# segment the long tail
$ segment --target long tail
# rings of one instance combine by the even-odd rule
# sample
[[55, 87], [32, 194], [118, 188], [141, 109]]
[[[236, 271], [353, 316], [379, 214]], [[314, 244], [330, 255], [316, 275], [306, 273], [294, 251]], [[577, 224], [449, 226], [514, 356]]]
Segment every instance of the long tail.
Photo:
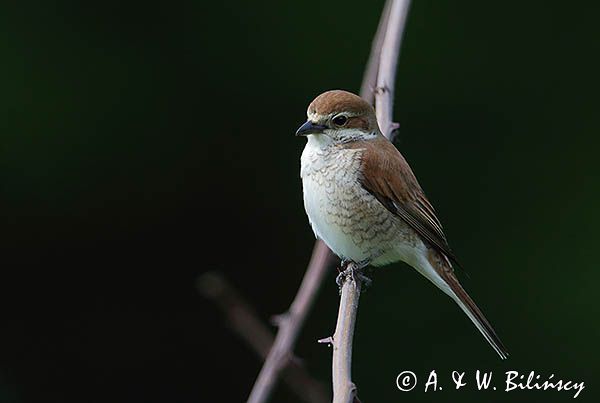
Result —
[[507, 350], [491, 325], [484, 315], [460, 284], [453, 273], [447, 274], [444, 278], [451, 289], [454, 295], [451, 296], [471, 320], [489, 343], [503, 360], [508, 358], [508, 352]]
[[418, 271], [443, 291], [456, 301], [456, 302], [471, 320], [489, 343], [503, 360], [508, 358], [508, 351], [499, 338], [493, 328], [484, 315], [460, 284], [454, 273], [448, 260], [444, 258], [442, 261], [437, 255], [433, 260], [426, 259], [420, 267], [415, 267]]

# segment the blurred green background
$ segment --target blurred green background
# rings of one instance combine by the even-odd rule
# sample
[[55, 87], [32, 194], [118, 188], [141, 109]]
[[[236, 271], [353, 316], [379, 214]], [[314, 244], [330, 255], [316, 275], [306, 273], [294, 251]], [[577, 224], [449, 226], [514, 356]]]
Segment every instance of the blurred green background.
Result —
[[[0, 284], [0, 402], [239, 402], [245, 399], [262, 364], [228, 327], [215, 307], [197, 295], [193, 281], [206, 270], [221, 270], [265, 319], [287, 309], [300, 282], [314, 241], [302, 207], [298, 160], [305, 141], [292, 136], [313, 96], [335, 87], [357, 92], [383, 1], [310, 1], [301, 2], [183, 1], [138, 4], [118, 2], [23, 2], [0, 5], [1, 101], [0, 188], [3, 269]], [[502, 363], [457, 306], [412, 270], [400, 264], [375, 272], [373, 287], [362, 297], [355, 340], [354, 375], [363, 401], [555, 402], [572, 400], [573, 392], [450, 390], [450, 371], [494, 370], [497, 375], [511, 369], [587, 383], [578, 400], [598, 401], [600, 314], [597, 286], [600, 277], [597, 258], [600, 194], [598, 86], [599, 8], [592, 3], [541, 2], [415, 1], [410, 12], [399, 65], [395, 110], [401, 129], [397, 142], [437, 210], [451, 244], [470, 276], [462, 282], [485, 312], [512, 354]], [[330, 349], [315, 342], [333, 332], [338, 300], [333, 268], [295, 349], [313, 375], [330, 385]], [[400, 393], [394, 382], [399, 371], [411, 370], [422, 376], [436, 368], [445, 391]], [[297, 398], [280, 385], [273, 402], [295, 402]]]

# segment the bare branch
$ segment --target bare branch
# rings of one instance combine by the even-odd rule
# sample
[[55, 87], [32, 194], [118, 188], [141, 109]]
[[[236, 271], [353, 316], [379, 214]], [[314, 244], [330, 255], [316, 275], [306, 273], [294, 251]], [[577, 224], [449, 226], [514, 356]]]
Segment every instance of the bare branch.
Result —
[[[333, 359], [332, 363], [333, 387], [333, 403], [351, 403], [355, 400], [357, 393], [356, 385], [351, 380], [352, 351], [353, 337], [359, 300], [362, 284], [360, 277], [349, 274], [344, 277], [342, 288], [336, 328], [333, 338]], [[354, 263], [351, 263], [346, 272], [353, 270], [352, 265], [356, 267]]]
[[[234, 332], [244, 340], [257, 354], [262, 360], [266, 358], [275, 338], [269, 329], [258, 317], [250, 306], [227, 281], [220, 273], [208, 272], [200, 276], [197, 281], [197, 288], [199, 293], [206, 298], [211, 300], [220, 308], [227, 318], [227, 322]], [[324, 385], [310, 376], [305, 367], [300, 364], [298, 360], [290, 359], [282, 374], [283, 380], [297, 396], [307, 403], [325, 403], [329, 401], [328, 394]]]
[[378, 122], [383, 134], [389, 138], [392, 132], [393, 126], [393, 104], [396, 76], [396, 69], [400, 50], [400, 46], [410, 2], [409, 0], [393, 0], [391, 7], [388, 22], [380, 56], [379, 70], [377, 78], [377, 88], [375, 92], [375, 106]]
[[[356, 400], [357, 388], [351, 379], [352, 347], [354, 330], [362, 282], [359, 270], [356, 276], [352, 270], [353, 266], [346, 269], [353, 273], [342, 277], [342, 288], [336, 329], [333, 339], [333, 361], [332, 370], [334, 394], [333, 403], [350, 403]], [[386, 4], [386, 10], [390, 11], [385, 28], [380, 24], [379, 30], [384, 30], [385, 32], [382, 42], [378, 66], [377, 85], [375, 96], [376, 111], [379, 126], [386, 137], [390, 138], [397, 125], [392, 122], [393, 110], [393, 99], [397, 62], [399, 54], [401, 41], [409, 5], [409, 0], [389, 0]], [[364, 79], [370, 79], [371, 74], [366, 74]], [[374, 66], [375, 62], [370, 61], [369, 66]], [[379, 43], [376, 39], [374, 47]], [[376, 53], [375, 48], [372, 54]]]
[[371, 49], [363, 77], [359, 95], [364, 99], [371, 104], [374, 104], [374, 94], [377, 83], [377, 78], [379, 70], [380, 56], [384, 38], [386, 32], [392, 0], [387, 0], [384, 6], [376, 32], [373, 40]]
[[326, 245], [321, 241], [317, 241], [309, 265], [297, 294], [289, 310], [282, 318], [276, 338], [248, 399], [248, 403], [262, 403], [267, 401], [277, 381], [280, 372], [291, 356], [300, 330], [313, 303], [318, 290], [327, 271], [332, 255]]
[[[372, 104], [374, 98], [381, 130], [389, 138], [392, 133], [393, 124], [391, 119], [393, 105], [392, 101], [396, 67], [402, 33], [409, 4], [409, 0], [388, 0], [381, 17], [363, 79], [360, 95]], [[271, 394], [277, 381], [280, 372], [291, 355], [301, 328], [327, 270], [328, 263], [333, 256], [323, 241], [317, 241], [310, 263], [299, 290], [287, 315], [283, 317], [274, 343], [249, 397], [248, 403], [265, 403]], [[339, 332], [345, 346], [341, 351], [347, 362], [343, 366], [334, 359], [334, 377], [337, 368], [345, 369], [337, 372], [347, 377], [345, 385], [353, 385], [350, 376], [352, 337], [354, 329], [354, 319], [342, 321], [345, 330]], [[345, 283], [342, 289], [342, 299], [340, 303], [340, 314], [342, 307], [354, 307], [353, 319], [356, 315], [360, 286], [352, 281], [354, 292], [344, 292]]]

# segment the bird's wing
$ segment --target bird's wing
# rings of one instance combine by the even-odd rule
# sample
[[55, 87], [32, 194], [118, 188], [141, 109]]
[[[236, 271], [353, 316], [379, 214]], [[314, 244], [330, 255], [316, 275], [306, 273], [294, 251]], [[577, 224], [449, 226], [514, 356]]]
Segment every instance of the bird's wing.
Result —
[[360, 180], [363, 187], [370, 193], [390, 211], [400, 217], [434, 248], [454, 262], [458, 263], [446, 240], [441, 223], [436, 216], [434, 208], [427, 199], [407, 162], [397, 149], [386, 139], [382, 137], [375, 140], [364, 141], [352, 143], [352, 148], [363, 149], [362, 160], [362, 175]]

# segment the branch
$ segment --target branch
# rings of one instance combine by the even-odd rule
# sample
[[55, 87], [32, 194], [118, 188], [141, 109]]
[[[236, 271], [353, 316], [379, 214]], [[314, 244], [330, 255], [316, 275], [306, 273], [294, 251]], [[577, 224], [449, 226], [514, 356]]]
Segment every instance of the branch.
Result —
[[[356, 265], [350, 264], [348, 268], [344, 273], [351, 273], [341, 277], [341, 293], [338, 317], [335, 333], [332, 339], [333, 349], [333, 360], [332, 371], [334, 394], [333, 403], [351, 403], [356, 399], [357, 388], [351, 379], [352, 345], [355, 323], [363, 277]], [[379, 30], [385, 30], [380, 52], [380, 60], [378, 64], [377, 87], [375, 94], [376, 111], [378, 123], [383, 133], [389, 139], [397, 126], [392, 122], [393, 108], [393, 98], [397, 63], [402, 35], [409, 5], [409, 0], [388, 0], [385, 10], [390, 10], [385, 29], [380, 25]], [[366, 73], [366, 79], [371, 79], [371, 75]], [[375, 48], [379, 41], [375, 40]]]
[[392, 120], [393, 112], [393, 104], [396, 74], [396, 69], [399, 56], [401, 42], [409, 6], [410, 0], [393, 0], [390, 9], [390, 14], [382, 46], [377, 81], [377, 89], [375, 92], [375, 107], [378, 121], [381, 131], [386, 137], [390, 138], [393, 131], [396, 127]]
[[379, 70], [380, 56], [389, 17], [391, 4], [391, 0], [386, 0], [374, 38], [372, 42], [371, 49], [363, 77], [359, 95], [369, 103], [373, 105], [374, 103], [375, 90], [377, 85], [377, 79]]
[[313, 303], [319, 288], [322, 282], [332, 257], [331, 252], [322, 241], [317, 241], [308, 267], [298, 292], [288, 312], [281, 316], [278, 332], [276, 338], [248, 399], [248, 403], [262, 403], [267, 401], [277, 381], [281, 371], [289, 361], [300, 330]]
[[[263, 360], [267, 357], [269, 350], [273, 344], [274, 338], [268, 327], [262, 323], [250, 306], [227, 281], [220, 273], [209, 272], [201, 275], [197, 281], [197, 288], [199, 293], [206, 298], [213, 301], [222, 311], [228, 319], [228, 323], [232, 330], [246, 342], [257, 354]], [[329, 401], [324, 385], [310, 376], [305, 367], [300, 364], [296, 359], [290, 359], [282, 374], [283, 379], [293, 392], [307, 403], [325, 403]]]
[[343, 278], [336, 330], [331, 341], [333, 345], [332, 376], [333, 374], [333, 403], [352, 403], [356, 398], [357, 390], [356, 386], [351, 380], [352, 345], [359, 300], [363, 280], [358, 276], [354, 276], [355, 264], [351, 263], [345, 273], [351, 272]]
[[[296, 342], [299, 332], [321, 284], [333, 255], [322, 241], [317, 241], [313, 250], [313, 254], [299, 290], [287, 314], [283, 316], [275, 341], [249, 396], [248, 403], [265, 403], [271, 394], [278, 379], [281, 370], [289, 360]], [[391, 120], [393, 89], [397, 56], [409, 2], [408, 0], [388, 0], [384, 8], [374, 40], [361, 87], [360, 95], [370, 103], [375, 99], [377, 109], [388, 108], [386, 117], [377, 116], [382, 132], [389, 138], [393, 134], [394, 125]], [[347, 358], [347, 373], [348, 384], [352, 384], [350, 376], [351, 350], [354, 320], [341, 322], [346, 326], [351, 325], [351, 329], [340, 334], [349, 339], [348, 350], [344, 353]], [[342, 286], [342, 300], [340, 304], [340, 314], [343, 306], [354, 307], [354, 319], [358, 302], [358, 292], [345, 292]], [[388, 89], [386, 98], [383, 90]], [[360, 289], [360, 283], [355, 288]]]

